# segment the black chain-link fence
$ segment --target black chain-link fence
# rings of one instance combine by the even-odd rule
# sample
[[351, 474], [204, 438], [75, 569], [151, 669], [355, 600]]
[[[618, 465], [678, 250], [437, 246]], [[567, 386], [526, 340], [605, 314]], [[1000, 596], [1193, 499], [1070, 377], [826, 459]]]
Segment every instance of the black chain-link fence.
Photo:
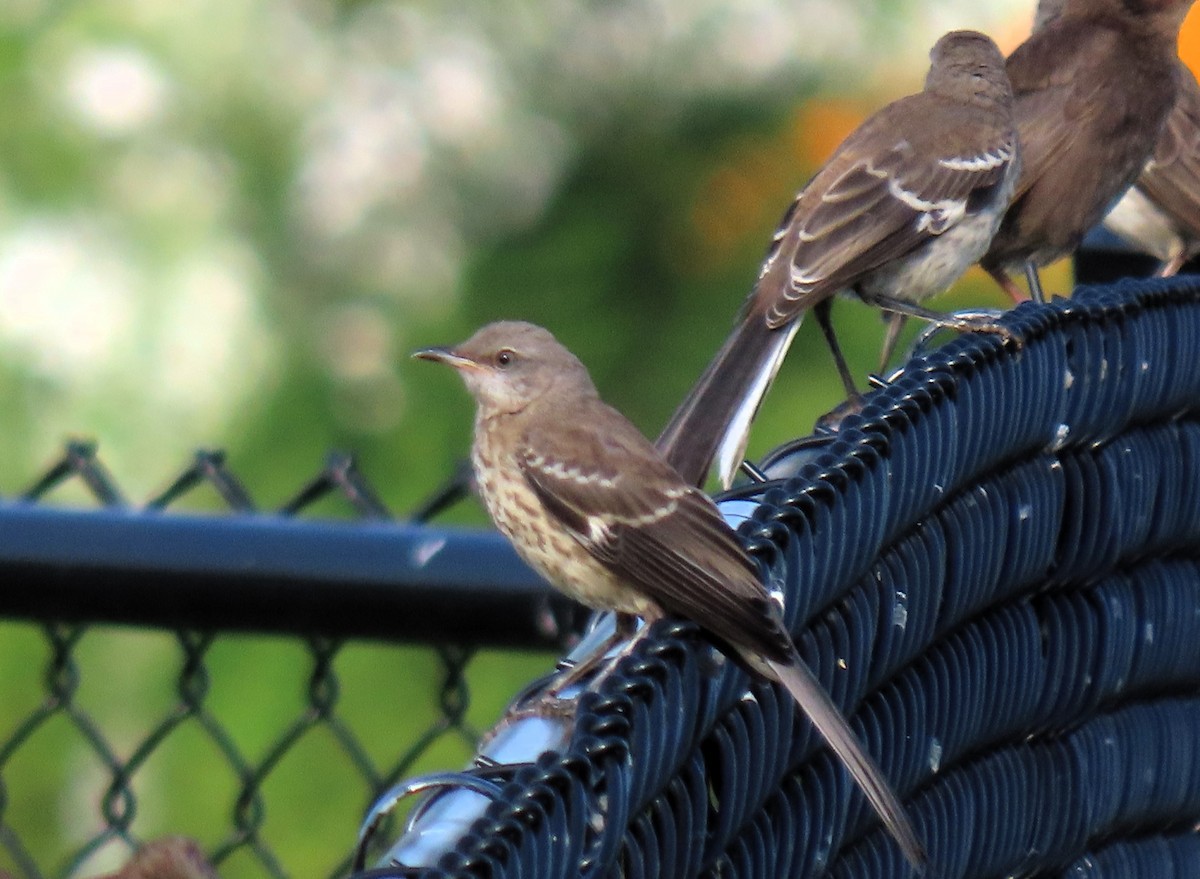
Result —
[[[1048, 307], [1023, 306], [1005, 318], [1026, 344], [1004, 350], [995, 339], [962, 339], [913, 363], [816, 447], [788, 449], [762, 468], [773, 480], [733, 494], [726, 508], [786, 602], [801, 651], [906, 799], [940, 875], [1194, 876], [1200, 868], [1200, 656], [1194, 648], [1199, 630], [1200, 286], [1183, 281], [1091, 291]], [[578, 622], [496, 535], [393, 521], [346, 457], [337, 457], [277, 513], [261, 514], [218, 454], [202, 453], [161, 496], [134, 510], [86, 444], [75, 444], [24, 496], [0, 502], [0, 866], [24, 878], [94, 873], [123, 859], [130, 845], [171, 832], [197, 836], [225, 877], [344, 875], [364, 811], [396, 779], [467, 764], [478, 736], [520, 686], [551, 667], [546, 650], [562, 647]], [[444, 799], [427, 804], [413, 832], [378, 826], [366, 863], [392, 844], [379, 875], [574, 877], [578, 875], [907, 875], [907, 867], [841, 771], [775, 690], [709, 658], [692, 625], [664, 621], [600, 688], [581, 697], [575, 717], [496, 738]], [[232, 512], [216, 516], [161, 511], [200, 486], [212, 486]], [[294, 515], [334, 494], [362, 518], [352, 524], [299, 519]], [[99, 510], [55, 509], [46, 498], [68, 479], [86, 485]], [[422, 516], [442, 507], [452, 492], [425, 505]]]
[[[562, 644], [569, 614], [494, 535], [397, 524], [346, 455], [332, 455], [325, 469], [275, 514], [257, 514], [249, 493], [216, 453], [202, 452], [168, 489], [136, 511], [87, 443], [71, 443], [62, 458], [19, 497], [0, 502], [0, 693], [0, 867], [22, 877], [86, 875], [115, 867], [140, 843], [160, 835], [183, 833], [197, 837], [225, 877], [344, 876], [360, 818], [374, 798], [404, 774], [465, 763], [480, 733], [517, 686], [551, 665], [547, 650]], [[199, 516], [161, 511], [204, 486], [214, 488], [230, 513]], [[298, 513], [339, 496], [358, 522], [304, 521]], [[69, 481], [83, 485], [100, 509], [54, 508], [48, 500]], [[453, 491], [418, 515], [437, 511]], [[483, 663], [471, 664], [478, 651], [491, 649]]]

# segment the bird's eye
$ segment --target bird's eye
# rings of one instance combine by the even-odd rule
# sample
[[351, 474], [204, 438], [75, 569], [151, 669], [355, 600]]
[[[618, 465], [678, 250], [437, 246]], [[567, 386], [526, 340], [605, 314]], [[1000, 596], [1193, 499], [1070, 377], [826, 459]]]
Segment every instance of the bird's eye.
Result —
[[515, 353], [509, 349], [502, 349], [495, 355], [495, 361], [498, 367], [505, 368], [509, 366], [515, 359]]

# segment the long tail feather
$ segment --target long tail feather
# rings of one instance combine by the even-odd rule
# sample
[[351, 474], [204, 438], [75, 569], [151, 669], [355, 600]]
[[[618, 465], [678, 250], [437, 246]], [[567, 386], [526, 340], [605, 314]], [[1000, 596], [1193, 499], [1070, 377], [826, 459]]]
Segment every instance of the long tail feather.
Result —
[[740, 321], [675, 413], [655, 444], [670, 463], [691, 485], [703, 486], [715, 458], [721, 485], [726, 488], [731, 484], [745, 452], [750, 426], [800, 324], [799, 319], [780, 329], [770, 329], [759, 314], [749, 313]]
[[847, 768], [878, 814], [887, 829], [896, 840], [907, 860], [920, 872], [924, 871], [927, 861], [926, 853], [901, 803], [877, 765], [864, 749], [836, 706], [807, 667], [796, 654], [791, 662], [786, 664], [771, 660], [766, 660], [771, 669]]

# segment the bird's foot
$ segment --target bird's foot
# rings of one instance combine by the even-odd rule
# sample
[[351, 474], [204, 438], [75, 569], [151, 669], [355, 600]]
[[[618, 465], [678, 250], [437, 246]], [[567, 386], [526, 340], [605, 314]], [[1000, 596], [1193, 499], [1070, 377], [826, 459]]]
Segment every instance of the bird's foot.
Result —
[[501, 722], [521, 720], [530, 717], [541, 717], [559, 720], [573, 718], [576, 712], [578, 698], [586, 689], [569, 696], [564, 696], [551, 689], [526, 701], [512, 704], [506, 711]]
[[1188, 257], [1186, 251], [1180, 249], [1168, 259], [1161, 264], [1154, 275], [1161, 278], [1172, 277], [1177, 274], [1186, 262]]
[[515, 733], [517, 727], [531, 724], [535, 721], [543, 721], [542, 732], [536, 736], [539, 740], [552, 738], [558, 741], [564, 741], [570, 738], [577, 719], [577, 694], [566, 698], [551, 689], [536, 695], [517, 699], [506, 710], [498, 722], [480, 737], [479, 751], [484, 754], [497, 739]]
[[485, 746], [501, 732], [522, 721], [537, 718], [558, 724], [560, 735], [569, 737], [574, 725], [578, 699], [584, 693], [596, 690], [621, 659], [633, 649], [637, 642], [638, 618], [629, 613], [602, 614], [579, 644], [560, 666], [559, 671], [532, 683], [515, 698], [498, 724], [482, 738]]
[[1009, 327], [1003, 324], [993, 317], [979, 316], [963, 318], [963, 323], [955, 328], [965, 331], [993, 334], [999, 336], [1003, 342], [1012, 344], [1019, 348], [1023, 343], [1022, 338]]
[[1025, 293], [1007, 272], [1000, 269], [992, 268], [984, 269], [1012, 300], [1015, 304], [1019, 304], [1032, 298]]
[[839, 430], [843, 420], [850, 415], [860, 412], [865, 404], [865, 399], [861, 394], [855, 393], [833, 409], [819, 417], [814, 424], [814, 432], [829, 433], [835, 433]]
[[992, 333], [1001, 337], [1002, 341], [1012, 343], [1019, 348], [1023, 343], [1021, 337], [1010, 328], [1002, 324], [999, 319], [1004, 311], [983, 309], [981, 310], [965, 310], [951, 313], [928, 319], [929, 323], [914, 339], [908, 353], [908, 360], [927, 352], [934, 336], [944, 329], [966, 332]]

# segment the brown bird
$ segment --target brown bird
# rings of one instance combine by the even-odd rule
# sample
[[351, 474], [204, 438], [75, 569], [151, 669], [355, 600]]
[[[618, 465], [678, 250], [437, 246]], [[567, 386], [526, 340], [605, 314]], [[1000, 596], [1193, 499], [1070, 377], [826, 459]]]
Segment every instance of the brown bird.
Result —
[[1179, 93], [1151, 157], [1135, 183], [1109, 212], [1104, 221], [1106, 227], [1135, 246], [1158, 259], [1161, 264], [1156, 274], [1163, 277], [1173, 276], [1200, 251], [1200, 87], [1191, 71], [1181, 64], [1179, 68]]
[[591, 608], [638, 616], [650, 622], [669, 614], [693, 620], [710, 634], [719, 646], [754, 672], [785, 687], [853, 775], [907, 857], [917, 867], [924, 863], [924, 852], [897, 797], [824, 690], [803, 663], [755, 567], [711, 499], [676, 473], [647, 439], [617, 411], [602, 402], [584, 365], [543, 328], [523, 322], [501, 322], [488, 325], [458, 347], [424, 349], [413, 356], [449, 364], [459, 373], [477, 402], [472, 459], [478, 490], [493, 521], [525, 561], [562, 592]]
[[[1005, 332], [989, 320], [957, 318], [924, 309], [918, 303], [946, 289], [984, 253], [1008, 204], [1020, 162], [1011, 112], [1011, 94], [1001, 53], [989, 37], [973, 31], [955, 31], [944, 36], [934, 45], [924, 90], [886, 106], [847, 137], [796, 198], [777, 231], [757, 280], [733, 331], [659, 437], [657, 446], [688, 483], [702, 485], [715, 457], [720, 483], [728, 487], [744, 454], [750, 425], [806, 310], [813, 307], [850, 397], [858, 395], [828, 322], [831, 300], [843, 291], [900, 316], [913, 316], [960, 329]], [[900, 325], [893, 320], [885, 345], [889, 352]]]
[[[1177, 61], [1177, 96], [1151, 155], [1134, 184], [1109, 211], [1103, 222], [1108, 229], [1161, 262], [1158, 275], [1172, 276], [1193, 256], [1200, 251], [1200, 85], [1187, 65]], [[1042, 0], [1037, 7], [1034, 26], [1035, 33], [1061, 15], [1065, 0]]]
[[1178, 61], [1176, 51], [1179, 29], [1193, 0], [1066, 0], [1058, 14], [1044, 18], [1042, 27], [1013, 52], [1006, 64], [1014, 95], [1014, 113], [1021, 145], [1022, 169], [1013, 200], [981, 264], [1015, 300], [1026, 298], [1009, 273], [1025, 270], [1035, 279], [1037, 268], [1070, 254], [1135, 180], [1149, 158], [1176, 97]]
[[181, 836], [168, 836], [150, 842], [139, 848], [123, 868], [111, 875], [108, 879], [219, 879], [215, 871], [204, 855], [199, 845], [192, 839]]

